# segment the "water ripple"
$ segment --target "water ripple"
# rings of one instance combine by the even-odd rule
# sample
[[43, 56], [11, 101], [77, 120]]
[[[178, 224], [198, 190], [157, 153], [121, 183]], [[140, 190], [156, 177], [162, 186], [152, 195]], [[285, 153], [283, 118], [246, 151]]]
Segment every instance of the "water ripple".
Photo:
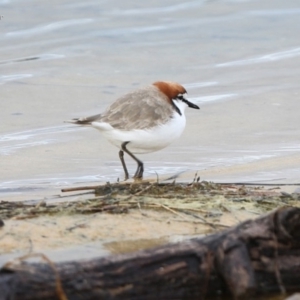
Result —
[[32, 74], [15, 74], [11, 75], [1, 75], [0, 78], [0, 84], [2, 84], [8, 81], [12, 81], [21, 79], [25, 78], [29, 78], [33, 76]]
[[212, 95], [208, 96], [194, 97], [189, 98], [192, 102], [199, 103], [209, 102], [216, 101], [224, 99], [231, 98], [237, 96], [237, 94], [222, 94], [220, 95]]
[[93, 22], [93, 19], [87, 18], [85, 19], [74, 19], [68, 20], [52, 23], [45, 25], [23, 30], [10, 32], [6, 33], [6, 36], [10, 36], [15, 37], [13, 36], [32, 35], [41, 34], [49, 32], [60, 29], [65, 27], [89, 23]]
[[50, 138], [47, 136], [56, 135], [62, 133], [70, 132], [76, 130], [80, 130], [81, 128], [70, 126], [56, 126], [54, 127], [49, 127], [43, 128], [24, 131], [8, 134], [0, 135], [0, 144], [1, 146], [0, 151], [0, 155], [8, 155], [17, 151], [18, 150], [25, 148], [43, 145], [49, 144], [58, 140], [56, 139]]
[[243, 60], [239, 60], [225, 63], [217, 64], [216, 67], [224, 67], [237, 66], [255, 64], [268, 62], [273, 61], [277, 61], [279, 60], [291, 58], [300, 55], [300, 48], [296, 48], [288, 50], [274, 53], [261, 56], [261, 57], [254, 58]]
[[198, 0], [194, 1], [186, 2], [182, 3], [163, 7], [159, 7], [145, 8], [139, 9], [119, 10], [114, 10], [110, 13], [112, 14], [117, 15], [130, 15], [145, 14], [149, 14], [166, 13], [179, 11], [183, 10], [190, 9], [203, 5], [206, 1], [206, 0]]

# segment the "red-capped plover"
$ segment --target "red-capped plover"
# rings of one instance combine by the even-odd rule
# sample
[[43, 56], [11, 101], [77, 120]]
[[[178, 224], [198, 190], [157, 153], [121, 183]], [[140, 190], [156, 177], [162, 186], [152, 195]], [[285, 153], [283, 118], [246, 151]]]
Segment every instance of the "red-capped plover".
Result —
[[186, 99], [185, 96], [187, 92], [183, 86], [175, 82], [163, 81], [159, 81], [147, 86], [133, 91], [119, 98], [109, 107], [102, 114], [98, 114], [93, 116], [73, 119], [68, 122], [80, 125], [89, 125], [99, 130], [107, 140], [120, 149], [119, 155], [125, 174], [125, 181], [130, 177], [124, 160], [124, 152], [133, 158], [137, 163], [137, 169], [133, 177], [136, 179], [142, 179], [144, 169], [143, 162], [138, 159], [134, 154], [150, 153], [164, 148], [180, 136], [185, 128], [186, 120], [184, 112], [187, 106], [196, 109], [200, 108]]

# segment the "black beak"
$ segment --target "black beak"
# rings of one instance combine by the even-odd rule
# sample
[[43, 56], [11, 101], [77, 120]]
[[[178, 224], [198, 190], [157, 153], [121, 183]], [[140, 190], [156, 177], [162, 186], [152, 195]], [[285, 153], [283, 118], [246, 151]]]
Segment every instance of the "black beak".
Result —
[[200, 109], [198, 105], [197, 107], [197, 105], [192, 103], [186, 99], [184, 98], [182, 101], [186, 103], [189, 107], [196, 109]]

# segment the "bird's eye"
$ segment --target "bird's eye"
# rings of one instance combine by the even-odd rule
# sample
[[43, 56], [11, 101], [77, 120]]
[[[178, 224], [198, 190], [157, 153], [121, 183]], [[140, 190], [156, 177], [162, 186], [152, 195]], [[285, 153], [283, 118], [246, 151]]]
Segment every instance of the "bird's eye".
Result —
[[180, 100], [184, 100], [184, 98], [182, 94], [178, 94], [176, 98]]

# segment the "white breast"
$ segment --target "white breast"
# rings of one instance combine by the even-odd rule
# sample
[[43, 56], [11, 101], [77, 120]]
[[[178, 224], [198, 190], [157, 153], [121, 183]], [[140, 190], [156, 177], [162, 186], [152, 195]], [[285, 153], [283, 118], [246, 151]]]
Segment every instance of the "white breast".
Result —
[[101, 131], [103, 135], [107, 140], [120, 149], [123, 142], [129, 142], [127, 146], [128, 150], [135, 154], [142, 153], [147, 153], [156, 151], [164, 148], [174, 141], [175, 139], [179, 138], [185, 128], [186, 120], [184, 113], [184, 110], [186, 106], [181, 100], [179, 103], [175, 102], [182, 114], [180, 114], [174, 111], [173, 117], [169, 121], [164, 124], [150, 128], [146, 129], [141, 129], [128, 131], [124, 131], [119, 129], [115, 129], [107, 123], [99, 122], [93, 122], [91, 125], [95, 128]]

